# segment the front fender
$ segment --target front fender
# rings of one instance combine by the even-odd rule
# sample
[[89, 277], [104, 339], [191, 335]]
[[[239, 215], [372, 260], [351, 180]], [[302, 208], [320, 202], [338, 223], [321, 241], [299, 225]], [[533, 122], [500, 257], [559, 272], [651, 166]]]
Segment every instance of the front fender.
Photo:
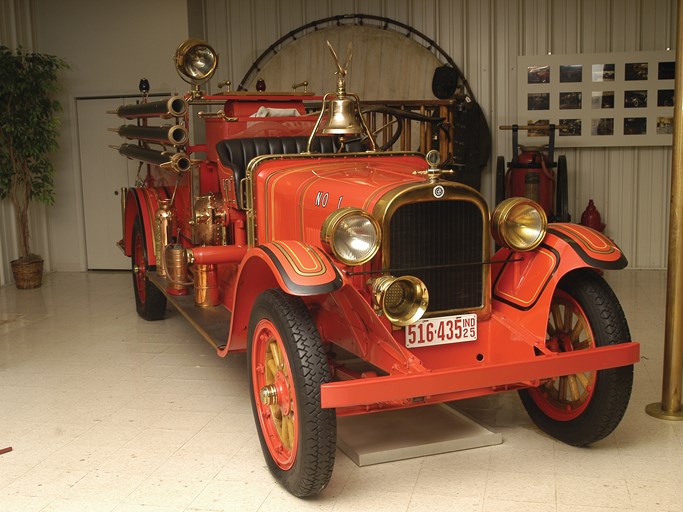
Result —
[[271, 288], [279, 288], [290, 295], [299, 296], [324, 295], [339, 289], [343, 283], [341, 274], [325, 253], [320, 249], [298, 241], [277, 241], [260, 245], [250, 250], [243, 259], [238, 272], [233, 301], [234, 305], [227, 345], [219, 354], [224, 355], [229, 351], [246, 350], [247, 334], [249, 319], [254, 302], [260, 293]]
[[544, 339], [551, 299], [559, 281], [570, 272], [584, 268], [612, 270], [625, 268], [627, 260], [617, 245], [605, 236], [590, 228], [579, 224], [550, 224], [544, 242], [535, 250], [525, 253], [516, 253], [503, 248], [494, 256], [492, 293], [493, 299], [493, 308], [523, 326], [540, 339]]
[[157, 256], [155, 252], [154, 237], [154, 230], [153, 230], [155, 214], [158, 208], [160, 199], [166, 199], [170, 198], [170, 192], [165, 188], [130, 188], [127, 192], [124, 219], [125, 224], [124, 229], [124, 253], [129, 257], [133, 255], [132, 238], [133, 225], [136, 217], [140, 218], [144, 235], [144, 238], [147, 248], [148, 265], [152, 266], [156, 265]]

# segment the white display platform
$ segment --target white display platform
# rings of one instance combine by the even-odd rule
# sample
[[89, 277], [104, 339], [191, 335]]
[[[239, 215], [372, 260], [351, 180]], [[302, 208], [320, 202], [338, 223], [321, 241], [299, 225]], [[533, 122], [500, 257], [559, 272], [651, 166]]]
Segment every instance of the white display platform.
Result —
[[493, 445], [502, 443], [502, 435], [482, 426], [464, 414], [445, 404], [435, 405], [337, 418], [337, 445], [349, 458], [359, 466], [369, 465]]

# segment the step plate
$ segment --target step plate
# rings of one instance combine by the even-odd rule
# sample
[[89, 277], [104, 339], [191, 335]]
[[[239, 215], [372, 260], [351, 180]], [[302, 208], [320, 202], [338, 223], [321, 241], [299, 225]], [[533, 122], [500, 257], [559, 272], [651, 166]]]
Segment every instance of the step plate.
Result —
[[211, 307], [195, 307], [193, 287], [188, 287], [188, 294], [180, 296], [167, 293], [167, 289], [171, 283], [165, 278], [160, 277], [153, 272], [147, 274], [148, 279], [164, 293], [168, 300], [192, 325], [206, 340], [212, 346], [217, 349], [224, 347], [227, 342], [228, 333], [230, 324], [231, 314], [222, 304]]

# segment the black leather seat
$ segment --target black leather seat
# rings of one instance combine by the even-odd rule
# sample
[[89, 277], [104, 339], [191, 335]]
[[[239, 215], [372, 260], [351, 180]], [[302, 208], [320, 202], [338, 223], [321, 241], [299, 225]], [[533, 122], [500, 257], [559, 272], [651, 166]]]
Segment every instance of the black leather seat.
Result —
[[[246, 169], [250, 161], [257, 156], [283, 154], [297, 154], [306, 151], [309, 137], [301, 136], [290, 136], [288, 137], [263, 137], [226, 139], [217, 143], [216, 147], [219, 158], [223, 166], [233, 170], [236, 184], [246, 177]], [[333, 137], [314, 137], [311, 146], [311, 151], [317, 153], [335, 153], [337, 148]]]

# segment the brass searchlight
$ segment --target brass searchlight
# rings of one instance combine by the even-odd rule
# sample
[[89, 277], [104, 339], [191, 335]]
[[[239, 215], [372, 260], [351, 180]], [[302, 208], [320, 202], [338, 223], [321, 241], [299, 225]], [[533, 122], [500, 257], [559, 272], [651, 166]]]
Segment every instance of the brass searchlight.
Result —
[[182, 79], [193, 86], [192, 96], [195, 98], [201, 97], [204, 93], [199, 90], [199, 85], [205, 82], [211, 78], [215, 72], [218, 64], [218, 56], [214, 49], [207, 43], [198, 39], [188, 39], [181, 43], [175, 52], [174, 59], [176, 70]]

